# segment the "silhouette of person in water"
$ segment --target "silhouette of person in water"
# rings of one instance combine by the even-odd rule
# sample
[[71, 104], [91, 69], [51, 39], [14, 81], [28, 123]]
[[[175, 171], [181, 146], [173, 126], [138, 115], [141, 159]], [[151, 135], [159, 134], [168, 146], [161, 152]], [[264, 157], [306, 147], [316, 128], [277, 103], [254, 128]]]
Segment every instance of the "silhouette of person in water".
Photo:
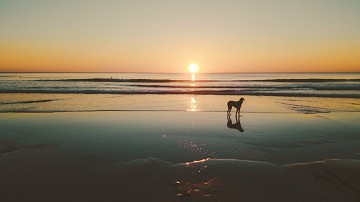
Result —
[[241, 125], [240, 120], [240, 115], [236, 116], [235, 115], [236, 121], [237, 122], [233, 124], [232, 121], [230, 114], [228, 112], [227, 117], [227, 127], [231, 129], [236, 129], [240, 132], [244, 132], [244, 130]]

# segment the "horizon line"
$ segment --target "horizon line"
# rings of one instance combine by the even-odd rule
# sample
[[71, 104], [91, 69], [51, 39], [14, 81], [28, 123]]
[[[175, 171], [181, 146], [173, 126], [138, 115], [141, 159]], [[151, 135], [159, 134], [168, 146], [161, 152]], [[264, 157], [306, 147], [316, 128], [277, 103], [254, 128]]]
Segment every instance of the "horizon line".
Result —
[[[148, 74], [191, 74], [193, 73], [183, 72], [136, 72], [137, 71], [131, 72], [120, 72], [122, 71], [116, 72], [112, 72], [102, 71], [104, 72], [98, 71], [88, 71], [90, 72], [82, 71], [77, 72], [75, 71], [63, 71], [65, 72], [59, 71], [53, 71], [49, 72], [43, 71], [36, 71], [32, 72], [30, 71], [20, 72], [13, 71], [15, 72], [1, 72], [0, 70], [0, 74], [3, 73], [51, 73], [119, 73]], [[205, 72], [195, 73], [198, 74], [257, 74], [255, 73], [264, 74], [278, 74], [278, 73], [282, 74], [295, 73], [293, 74], [306, 73], [360, 73], [360, 71], [333, 71], [325, 72], [327, 71], [322, 71], [316, 72], [318, 71], [310, 72], [284, 72], [278, 71], [280, 72]]]

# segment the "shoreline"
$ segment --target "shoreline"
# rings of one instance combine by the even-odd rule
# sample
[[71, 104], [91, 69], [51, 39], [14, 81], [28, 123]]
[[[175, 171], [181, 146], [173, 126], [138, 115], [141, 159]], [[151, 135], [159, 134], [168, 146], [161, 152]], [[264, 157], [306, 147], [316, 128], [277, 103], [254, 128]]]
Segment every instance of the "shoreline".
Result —
[[[239, 99], [239, 96], [215, 95], [137, 95], [94, 95], [86, 94], [88, 95], [38, 94], [2, 94], [2, 99], [0, 102], [0, 113], [13, 112], [60, 112], [103, 111], [192, 111], [215, 112], [227, 111], [226, 101]], [[346, 112], [360, 112], [360, 106], [359, 99], [351, 98], [319, 98], [297, 97], [283, 97], [261, 96], [243, 96], [245, 101], [241, 111], [245, 113], [262, 112], [260, 113], [276, 112], [283, 113], [288, 112], [309, 113]]]
[[[133, 92], [123, 91], [113, 92], [83, 91], [79, 92], [65, 91], [58, 91], [36, 90], [11, 90], [7, 91], [1, 89], [0, 94], [34, 94], [57, 95], [186, 95], [199, 96], [203, 95], [224, 96], [254, 96], [275, 97], [298, 98], [335, 98], [333, 99], [339, 98], [360, 99], [360, 94], [323, 94], [301, 93], [272, 93], [254, 92], [238, 91], [228, 92], [230, 91], [224, 92], [210, 91], [194, 90], [190, 92], [167, 91], [167, 92], [162, 91], [156, 92]], [[359, 90], [352, 90], [351, 91], [356, 92]]]

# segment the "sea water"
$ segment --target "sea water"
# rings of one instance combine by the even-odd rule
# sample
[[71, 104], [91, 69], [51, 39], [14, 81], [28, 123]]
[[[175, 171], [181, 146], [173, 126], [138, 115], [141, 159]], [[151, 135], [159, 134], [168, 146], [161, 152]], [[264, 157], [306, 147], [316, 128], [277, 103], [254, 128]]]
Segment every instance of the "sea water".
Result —
[[[139, 73], [1, 73], [0, 78], [0, 112], [28, 112], [93, 111], [148, 110], [163, 111], [169, 110], [182, 111], [225, 111], [227, 100], [237, 100], [241, 97], [245, 98], [248, 107], [243, 111], [252, 112], [288, 112], [286, 109], [307, 112], [354, 111], [359, 111], [360, 105], [360, 73], [281, 73], [243, 74], [161, 74]], [[285, 110], [281, 105], [286, 106]]]

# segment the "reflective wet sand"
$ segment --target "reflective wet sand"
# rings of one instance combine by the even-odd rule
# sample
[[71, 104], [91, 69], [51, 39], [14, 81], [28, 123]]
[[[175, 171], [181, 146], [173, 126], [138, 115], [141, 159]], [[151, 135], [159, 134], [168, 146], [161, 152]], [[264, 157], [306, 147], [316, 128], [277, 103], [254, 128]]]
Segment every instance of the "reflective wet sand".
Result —
[[[184, 200], [197, 201], [265, 201], [269, 200], [292, 201], [354, 201], [359, 200], [360, 178], [359, 146], [360, 144], [359, 127], [360, 113], [354, 112], [340, 112], [306, 114], [302, 113], [242, 113], [239, 118], [234, 117], [235, 112], [228, 118], [225, 112], [206, 112], [192, 111], [194, 105], [190, 99], [189, 111], [145, 111], [46, 113], [0, 113], [0, 171], [2, 199], [6, 201], [46, 200], [57, 201], [76, 201], [101, 200], [112, 201], [180, 201]], [[229, 120], [234, 124], [240, 124], [242, 131], [234, 127], [229, 127]]]

